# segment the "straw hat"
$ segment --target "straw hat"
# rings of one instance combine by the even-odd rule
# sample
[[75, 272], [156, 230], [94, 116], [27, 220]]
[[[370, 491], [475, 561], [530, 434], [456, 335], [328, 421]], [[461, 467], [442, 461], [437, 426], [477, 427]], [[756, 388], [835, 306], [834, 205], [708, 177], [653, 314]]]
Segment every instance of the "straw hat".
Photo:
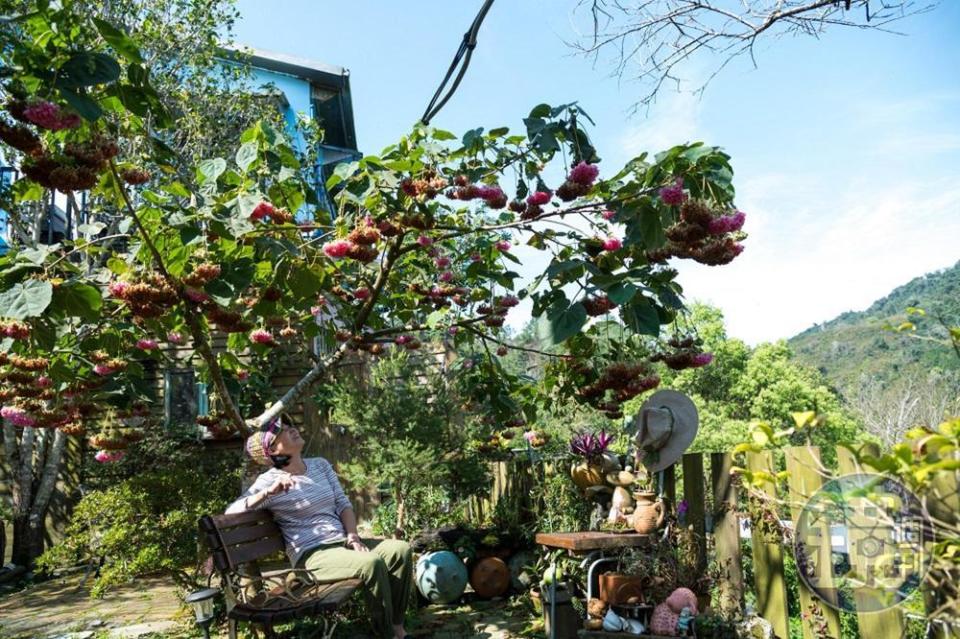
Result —
[[699, 421], [696, 407], [690, 398], [679, 392], [671, 390], [660, 390], [650, 397], [642, 406], [634, 421], [635, 430], [634, 443], [638, 451], [638, 459], [651, 472], [660, 471], [679, 460], [696, 436]]

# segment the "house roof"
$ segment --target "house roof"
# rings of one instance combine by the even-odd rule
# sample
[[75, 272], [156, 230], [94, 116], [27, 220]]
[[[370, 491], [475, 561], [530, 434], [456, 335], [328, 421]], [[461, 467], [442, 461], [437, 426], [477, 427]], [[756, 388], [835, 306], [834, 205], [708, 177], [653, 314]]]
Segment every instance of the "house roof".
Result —
[[343, 88], [349, 85], [349, 70], [345, 68], [295, 56], [248, 47], [232, 46], [223, 49], [228, 56], [245, 53], [249, 54], [249, 60], [253, 66], [260, 68], [303, 78], [325, 86], [336, 88]]

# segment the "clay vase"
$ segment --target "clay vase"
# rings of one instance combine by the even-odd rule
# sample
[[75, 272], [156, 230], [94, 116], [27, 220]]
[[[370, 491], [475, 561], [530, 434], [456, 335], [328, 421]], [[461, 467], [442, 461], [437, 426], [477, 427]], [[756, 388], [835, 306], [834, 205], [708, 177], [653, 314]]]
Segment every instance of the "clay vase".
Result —
[[633, 494], [636, 501], [633, 517], [634, 530], [640, 534], [651, 534], [657, 530], [663, 523], [665, 518], [665, 507], [663, 501], [656, 499], [656, 493], [650, 492], [638, 492]]

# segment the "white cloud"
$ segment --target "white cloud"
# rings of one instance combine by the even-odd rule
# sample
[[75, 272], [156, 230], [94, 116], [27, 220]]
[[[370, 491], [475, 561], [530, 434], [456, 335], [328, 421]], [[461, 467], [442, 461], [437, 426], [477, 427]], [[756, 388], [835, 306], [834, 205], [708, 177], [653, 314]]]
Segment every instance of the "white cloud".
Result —
[[719, 269], [683, 264], [680, 277], [688, 299], [698, 299], [718, 305], [725, 313], [730, 334], [751, 343], [788, 337], [818, 322], [826, 321], [847, 310], [861, 310], [915, 276], [952, 265], [958, 258], [956, 238], [960, 236], [960, 187], [955, 180], [905, 182], [878, 188], [874, 185], [854, 184], [832, 199], [827, 187], [810, 177], [771, 174], [744, 183], [741, 188], [741, 207], [749, 212], [745, 230], [751, 234], [745, 252], [732, 264]]
[[705, 133], [701, 128], [701, 113], [702, 101], [690, 92], [667, 92], [651, 110], [650, 114], [635, 125], [629, 126], [619, 139], [621, 149], [627, 158], [635, 156], [644, 151], [658, 152], [679, 144], [703, 138]]

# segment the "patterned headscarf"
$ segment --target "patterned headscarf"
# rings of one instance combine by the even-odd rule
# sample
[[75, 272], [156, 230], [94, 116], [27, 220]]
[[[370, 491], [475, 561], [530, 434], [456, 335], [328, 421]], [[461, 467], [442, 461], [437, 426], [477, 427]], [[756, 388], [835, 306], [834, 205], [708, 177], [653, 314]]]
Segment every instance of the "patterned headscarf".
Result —
[[248, 437], [245, 443], [245, 450], [248, 456], [256, 463], [260, 465], [269, 466], [274, 465], [269, 450], [271, 445], [283, 430], [283, 425], [280, 418], [276, 418], [262, 427], [260, 432], [256, 432]]

